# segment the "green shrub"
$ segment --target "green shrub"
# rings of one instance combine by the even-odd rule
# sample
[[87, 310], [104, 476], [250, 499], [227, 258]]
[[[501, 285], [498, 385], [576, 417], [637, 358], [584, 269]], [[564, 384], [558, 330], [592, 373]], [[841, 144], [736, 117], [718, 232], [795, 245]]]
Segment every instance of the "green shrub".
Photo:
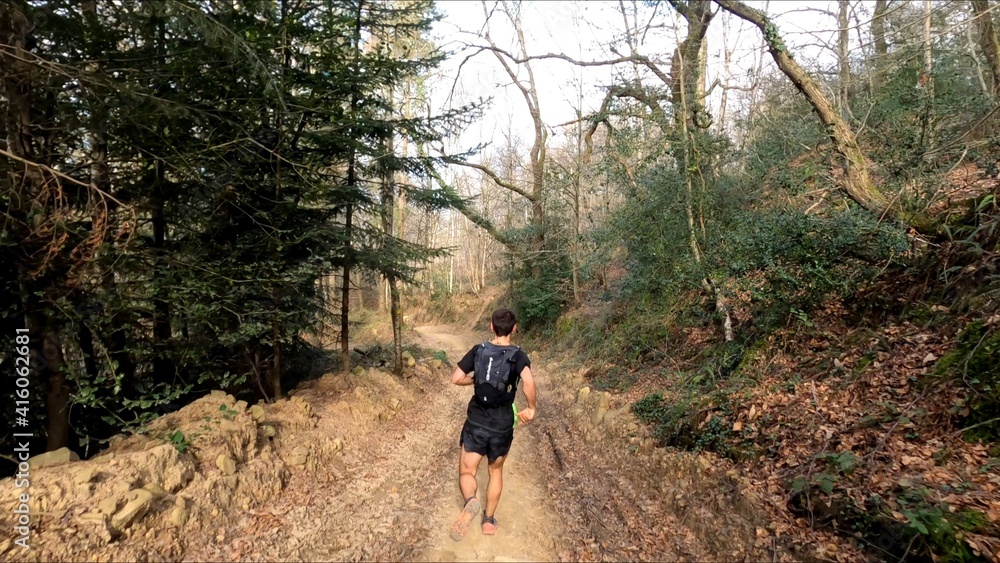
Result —
[[568, 298], [566, 281], [569, 277], [568, 261], [564, 255], [554, 253], [546, 257], [527, 260], [513, 273], [511, 302], [523, 329], [549, 328], [557, 320]]
[[931, 503], [928, 499], [929, 491], [917, 489], [904, 489], [897, 498], [901, 512], [907, 519], [906, 525], [914, 544], [913, 554], [934, 553], [936, 561], [951, 563], [963, 563], [985, 560], [980, 556], [976, 556], [971, 549], [958, 535], [962, 532], [984, 532], [989, 524], [985, 514], [968, 508], [953, 513], [946, 504]]
[[1000, 438], [1000, 390], [1000, 333], [995, 327], [987, 326], [980, 322], [973, 322], [959, 336], [956, 348], [938, 360], [934, 371], [941, 375], [951, 375], [958, 378], [971, 388], [973, 395], [968, 404], [969, 414], [962, 423], [967, 427], [971, 427], [965, 434], [965, 439], [995, 441]]

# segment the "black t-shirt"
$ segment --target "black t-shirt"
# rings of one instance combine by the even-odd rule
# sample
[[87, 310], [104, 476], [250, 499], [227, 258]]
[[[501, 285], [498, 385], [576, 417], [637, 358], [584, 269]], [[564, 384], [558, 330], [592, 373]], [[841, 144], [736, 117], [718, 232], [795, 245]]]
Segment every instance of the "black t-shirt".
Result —
[[[470, 401], [467, 412], [468, 419], [472, 424], [497, 431], [506, 431], [513, 427], [514, 419], [513, 410], [509, 404], [497, 407], [484, 407], [473, 397]], [[524, 351], [519, 349], [514, 354], [514, 365], [512, 369], [513, 379], [511, 383], [515, 392], [523, 369], [531, 365], [530, 360]], [[474, 371], [476, 354], [481, 345], [477, 344], [458, 362], [458, 366], [466, 375]]]

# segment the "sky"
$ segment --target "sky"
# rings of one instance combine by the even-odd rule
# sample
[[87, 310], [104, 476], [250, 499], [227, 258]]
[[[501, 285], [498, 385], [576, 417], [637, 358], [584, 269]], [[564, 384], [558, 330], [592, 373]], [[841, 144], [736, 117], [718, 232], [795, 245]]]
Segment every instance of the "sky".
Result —
[[[531, 120], [524, 101], [492, 53], [483, 52], [462, 63], [469, 51], [462, 47], [485, 44], [478, 36], [486, 20], [481, 2], [470, 0], [443, 0], [436, 4], [445, 17], [434, 27], [434, 39], [439, 46], [459, 54], [445, 61], [432, 94], [436, 108], [481, 98], [494, 98], [482, 120], [463, 134], [449, 149], [466, 148], [485, 141], [501, 146], [512, 130], [530, 145], [532, 134]], [[622, 36], [624, 27], [618, 1], [547, 1], [523, 2], [522, 25], [530, 54], [562, 53], [578, 59], [595, 60], [615, 58], [609, 47]], [[613, 83], [616, 70], [609, 67], [580, 68], [564, 61], [551, 60], [533, 62], [543, 119], [550, 127], [574, 120], [581, 81], [584, 113], [593, 112], [599, 107], [606, 87]], [[771, 14], [785, 40], [801, 62], [820, 61], [825, 64], [835, 65], [835, 55], [819, 45], [835, 42], [837, 1], [833, 0], [794, 2], [773, 0], [769, 2], [746, 2]], [[761, 44], [760, 32], [740, 19], [720, 11], [709, 28], [709, 85], [722, 71], [723, 44], [732, 51], [729, 81], [749, 84], [749, 72], [757, 67]], [[664, 1], [652, 19], [663, 26], [646, 36], [641, 47], [642, 54], [669, 62], [679, 36], [683, 38], [683, 22]], [[490, 21], [490, 34], [501, 47], [513, 49], [515, 44], [511, 27], [502, 14], [495, 14]], [[855, 7], [853, 26], [859, 21], [866, 27], [872, 10], [869, 2], [852, 2]], [[713, 113], [717, 113], [719, 98], [717, 90], [712, 99]], [[774, 68], [769, 55], [765, 53], [765, 70]], [[640, 4], [640, 14], [650, 18], [651, 11]], [[861, 39], [853, 31], [851, 44], [858, 45]], [[558, 142], [558, 131], [553, 128], [552, 142]], [[634, 4], [628, 0], [623, 3], [629, 11]]]

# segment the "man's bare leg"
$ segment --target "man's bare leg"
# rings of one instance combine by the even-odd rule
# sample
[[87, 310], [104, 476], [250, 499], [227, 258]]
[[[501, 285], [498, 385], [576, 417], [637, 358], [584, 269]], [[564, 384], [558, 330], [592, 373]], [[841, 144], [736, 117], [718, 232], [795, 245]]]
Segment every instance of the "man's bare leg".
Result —
[[503, 487], [503, 466], [506, 456], [500, 456], [491, 463], [488, 464], [489, 480], [487, 490], [487, 499], [485, 515], [488, 518], [492, 518], [495, 513]]
[[459, 463], [459, 485], [463, 499], [468, 499], [477, 496], [478, 484], [477, 485], [476, 475], [479, 465], [483, 457], [481, 454], [466, 451], [463, 446], [461, 453]]
[[476, 496], [478, 487], [476, 479], [476, 472], [483, 455], [466, 451], [463, 446], [460, 457], [459, 470], [459, 484], [465, 503], [464, 508], [452, 525], [450, 535], [453, 540], [458, 541], [462, 539], [467, 532], [469, 524], [479, 512], [481, 505]]

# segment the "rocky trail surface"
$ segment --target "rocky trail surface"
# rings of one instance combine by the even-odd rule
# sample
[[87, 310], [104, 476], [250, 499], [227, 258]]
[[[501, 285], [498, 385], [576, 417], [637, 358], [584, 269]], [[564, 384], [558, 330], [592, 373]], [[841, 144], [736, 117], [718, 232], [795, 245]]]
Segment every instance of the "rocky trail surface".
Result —
[[[705, 458], [672, 454], [655, 446], [652, 439], [610, 395], [585, 389], [581, 372], [547, 365], [538, 354], [532, 358], [539, 390], [539, 415], [534, 422], [518, 428], [504, 474], [504, 491], [496, 515], [500, 527], [495, 537], [484, 537], [476, 524], [460, 543], [448, 538], [448, 527], [463, 505], [457, 485], [458, 440], [470, 389], [449, 384], [450, 367], [430, 358], [417, 360], [402, 379], [374, 369], [357, 369], [350, 375], [328, 375], [297, 388], [290, 400], [250, 407], [218, 391], [156, 421], [145, 435], [128, 437], [93, 459], [34, 469], [35, 511], [43, 514], [34, 526], [30, 553], [6, 542], [0, 546], [1, 560], [367, 561], [372, 560], [476, 561], [629, 560], [756, 560], [780, 555], [757, 539], [753, 504], [740, 493], [739, 480]], [[483, 336], [447, 327], [421, 327], [416, 330], [425, 348], [444, 349], [454, 362]], [[485, 498], [486, 463], [478, 474], [480, 498]], [[9, 505], [15, 490], [9, 478], [1, 483]], [[163, 438], [183, 433], [185, 448]]]

